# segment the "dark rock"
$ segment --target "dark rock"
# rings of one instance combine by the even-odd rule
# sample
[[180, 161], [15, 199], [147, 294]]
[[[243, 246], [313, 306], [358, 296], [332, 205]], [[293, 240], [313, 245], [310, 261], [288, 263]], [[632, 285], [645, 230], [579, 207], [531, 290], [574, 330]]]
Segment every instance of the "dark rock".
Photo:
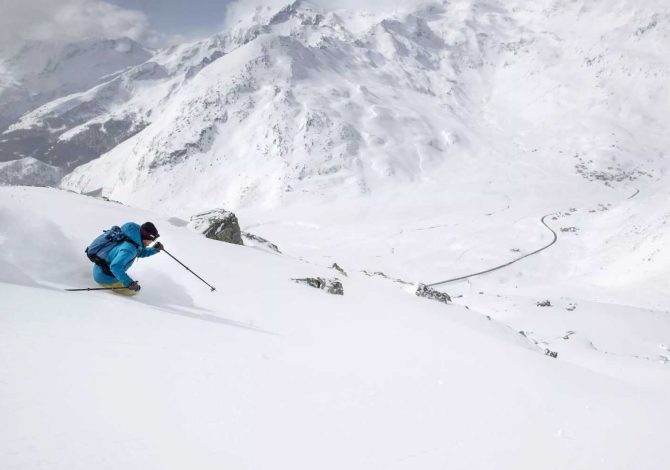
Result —
[[446, 293], [438, 291], [424, 284], [418, 284], [415, 293], [416, 296], [422, 297], [438, 301], [446, 304], [452, 300], [450, 296]]
[[548, 356], [553, 358], [557, 358], [558, 354], [558, 352], [552, 351], [547, 348], [547, 349], [544, 350], [544, 354]]
[[312, 287], [320, 289], [324, 287], [325, 287], [325, 279], [321, 278], [299, 278], [295, 279], [296, 278], [292, 279], [297, 283], [301, 283], [306, 284]]
[[257, 235], [247, 232], [241, 232], [242, 238], [247, 242], [246, 245], [249, 246], [253, 246], [263, 248], [281, 255], [281, 252], [275, 244]]
[[343, 295], [343, 286], [341, 282], [336, 278], [330, 279], [326, 279], [319, 277], [314, 278], [306, 278], [292, 279], [297, 283], [305, 284], [310, 286], [316, 288], [323, 290], [331, 294], [338, 295]]
[[414, 283], [406, 281], [405, 281], [401, 279], [391, 277], [380, 271], [375, 272], [371, 272], [364, 270], [363, 269], [362, 273], [370, 277], [378, 276], [392, 281], [395, 282], [407, 285], [410, 285]]
[[535, 304], [539, 307], [551, 307], [551, 303], [549, 300], [545, 300], [543, 301], [538, 302]]
[[209, 211], [192, 216], [190, 220], [189, 226], [194, 229], [202, 233], [208, 238], [235, 244], [243, 245], [240, 228], [236, 215], [232, 212], [221, 209], [214, 209]]
[[347, 273], [336, 263], [332, 263], [334, 264], [331, 267], [331, 269], [335, 269], [336, 270], [346, 277], [347, 277]]
[[338, 295], [343, 295], [343, 286], [341, 282], [337, 279], [330, 279], [332, 280], [327, 280], [327, 283], [325, 287], [326, 291], [331, 294]]
[[[67, 130], [82, 124], [103, 112], [101, 108], [84, 103], [61, 115], [45, 118], [40, 125], [26, 129], [18, 129], [5, 132], [0, 147], [0, 161], [8, 161], [26, 157], [34, 157], [45, 163], [61, 168], [67, 171], [93, 160], [144, 129], [147, 125], [139, 116], [125, 116], [120, 119], [111, 118], [102, 123], [92, 123], [87, 125], [74, 135], [64, 140], [59, 137]], [[52, 129], [63, 129], [55, 133]]]
[[570, 330], [571, 331], [567, 331], [566, 333], [562, 338], [565, 340], [569, 340], [571, 335], [575, 334], [575, 332]]

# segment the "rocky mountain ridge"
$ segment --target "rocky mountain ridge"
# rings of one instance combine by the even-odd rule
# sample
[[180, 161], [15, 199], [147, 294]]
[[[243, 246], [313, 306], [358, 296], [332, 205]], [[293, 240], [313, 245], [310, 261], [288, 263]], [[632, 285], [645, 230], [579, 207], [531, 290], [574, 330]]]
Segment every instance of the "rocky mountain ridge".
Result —
[[[22, 115], [38, 108], [47, 103], [88, 90], [102, 83], [109, 81], [129, 68], [141, 64], [154, 54], [130, 38], [100, 40], [88, 40], [76, 42], [58, 42], [32, 41], [27, 43], [14, 54], [0, 61], [0, 133], [11, 127], [22, 128], [17, 122]], [[0, 148], [0, 161], [7, 161], [31, 153], [36, 155], [41, 159], [46, 159], [41, 151], [30, 151], [20, 145], [16, 146], [8, 145], [9, 140], [15, 140], [11, 134], [3, 136]], [[57, 133], [58, 129], [52, 125], [51, 131]]]

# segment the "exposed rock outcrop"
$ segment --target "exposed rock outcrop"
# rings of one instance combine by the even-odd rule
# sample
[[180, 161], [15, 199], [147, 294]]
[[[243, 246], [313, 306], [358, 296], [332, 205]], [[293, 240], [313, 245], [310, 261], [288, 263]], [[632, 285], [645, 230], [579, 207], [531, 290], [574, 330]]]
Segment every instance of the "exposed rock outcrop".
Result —
[[259, 247], [278, 254], [281, 254], [281, 252], [277, 246], [277, 245], [257, 235], [247, 232], [242, 231], [241, 235], [245, 243], [245, 245]]
[[451, 297], [446, 293], [438, 291], [424, 284], [418, 284], [415, 293], [416, 296], [422, 297], [438, 301], [446, 304], [451, 301]]
[[333, 264], [330, 268], [336, 270], [346, 277], [348, 277], [347, 273], [345, 272], [343, 268], [340, 267], [337, 263], [333, 263]]
[[203, 234], [208, 238], [235, 244], [244, 245], [242, 238], [238, 220], [235, 213], [219, 208], [192, 216], [188, 226]]
[[544, 354], [548, 356], [553, 358], [557, 358], [558, 356], [558, 352], [552, 351], [548, 348], [544, 350]]
[[315, 288], [321, 289], [331, 294], [338, 295], [343, 295], [343, 286], [341, 282], [336, 278], [326, 279], [319, 277], [313, 278], [306, 278], [292, 279], [297, 283], [305, 284]]

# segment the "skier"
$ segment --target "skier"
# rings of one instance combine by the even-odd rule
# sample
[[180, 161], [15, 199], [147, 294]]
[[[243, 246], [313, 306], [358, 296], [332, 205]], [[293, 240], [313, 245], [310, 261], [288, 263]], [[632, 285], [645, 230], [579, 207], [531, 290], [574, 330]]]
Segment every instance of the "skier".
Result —
[[161, 242], [155, 243], [153, 247], [148, 247], [160, 237], [154, 223], [148, 222], [141, 225], [132, 222], [128, 222], [121, 226], [120, 230], [125, 236], [121, 242], [113, 246], [102, 256], [97, 258], [93, 270], [93, 279], [103, 287], [125, 287], [125, 289], [116, 289], [112, 291], [125, 295], [135, 295], [140, 289], [139, 283], [128, 276], [127, 271], [136, 259], [155, 255], [164, 248]]

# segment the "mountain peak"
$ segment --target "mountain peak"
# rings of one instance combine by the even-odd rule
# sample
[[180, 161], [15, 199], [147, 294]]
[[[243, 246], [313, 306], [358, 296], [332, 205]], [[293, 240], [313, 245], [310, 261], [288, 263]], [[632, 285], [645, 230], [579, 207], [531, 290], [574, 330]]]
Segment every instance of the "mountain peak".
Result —
[[268, 25], [274, 25], [283, 23], [293, 18], [298, 19], [301, 25], [315, 25], [319, 23], [323, 16], [317, 7], [309, 3], [302, 0], [297, 0], [285, 6], [269, 19]]

